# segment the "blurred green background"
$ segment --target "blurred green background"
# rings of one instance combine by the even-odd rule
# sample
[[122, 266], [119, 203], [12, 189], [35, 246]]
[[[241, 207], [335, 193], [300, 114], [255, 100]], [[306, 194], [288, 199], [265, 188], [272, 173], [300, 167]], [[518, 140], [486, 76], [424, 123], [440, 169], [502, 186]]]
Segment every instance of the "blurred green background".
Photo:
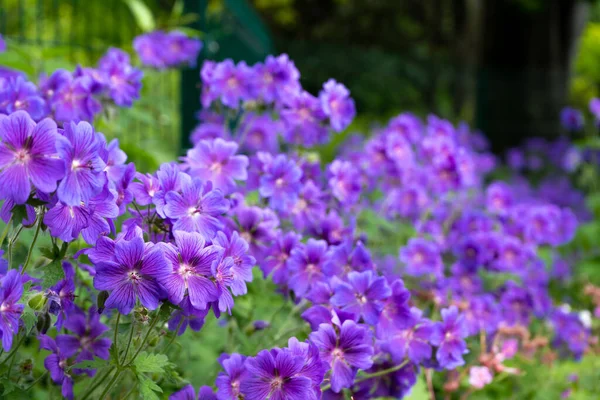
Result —
[[[108, 47], [117, 46], [132, 52], [132, 40], [138, 34], [155, 29], [183, 29], [202, 38], [205, 44], [201, 58], [245, 60], [252, 63], [263, 59], [266, 54], [288, 52], [300, 70], [304, 87], [315, 94], [330, 76], [346, 84], [356, 100], [360, 116], [355, 127], [361, 129], [407, 109], [423, 116], [432, 112], [455, 121], [464, 120], [485, 132], [498, 152], [530, 136], [556, 136], [562, 133], [558, 120], [560, 109], [567, 104], [586, 107], [589, 99], [598, 94], [600, 81], [600, 2], [584, 0], [545, 1], [541, 0], [512, 0], [484, 2], [475, 0], [70, 0], [0, 0], [0, 32], [9, 39], [10, 51], [0, 55], [0, 65], [21, 69], [32, 78], [60, 67], [72, 69], [76, 64], [94, 64]], [[186, 138], [196, 123], [194, 115], [199, 107], [198, 68], [167, 72], [146, 71], [142, 99], [131, 109], [109, 114], [112, 129], [97, 125], [109, 136], [119, 137], [125, 149], [135, 154], [148, 169], [178, 153], [188, 144]], [[137, 155], [137, 149], [148, 150], [146, 156]]]

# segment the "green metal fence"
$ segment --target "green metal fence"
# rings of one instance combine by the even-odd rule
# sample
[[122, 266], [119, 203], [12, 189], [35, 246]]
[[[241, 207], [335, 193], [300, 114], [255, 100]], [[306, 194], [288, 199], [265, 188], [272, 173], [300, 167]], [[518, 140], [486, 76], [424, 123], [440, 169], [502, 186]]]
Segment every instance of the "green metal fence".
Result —
[[[191, 25], [202, 32], [205, 45], [197, 68], [166, 71], [145, 70], [141, 99], [130, 109], [122, 109], [110, 116], [110, 124], [99, 123], [97, 128], [110, 138], [117, 137], [126, 151], [135, 152], [143, 165], [144, 152], [148, 157], [148, 164], [171, 159], [189, 145], [187, 137], [196, 124], [195, 114], [199, 107], [199, 70], [202, 58], [219, 59], [230, 57], [236, 60], [259, 61], [273, 50], [269, 36], [261, 21], [246, 0], [224, 0], [217, 12], [209, 10], [208, 0], [183, 0], [184, 11], [198, 17]], [[132, 39], [142, 32], [128, 0], [0, 0], [0, 31], [12, 45], [10, 52], [0, 55], [0, 64], [8, 65], [23, 71], [34, 81], [41, 72], [48, 73], [60, 67], [73, 69], [76, 64], [93, 65], [109, 47], [120, 47], [132, 53]], [[175, 0], [144, 0], [144, 4], [160, 19], [169, 15], [176, 4]]]

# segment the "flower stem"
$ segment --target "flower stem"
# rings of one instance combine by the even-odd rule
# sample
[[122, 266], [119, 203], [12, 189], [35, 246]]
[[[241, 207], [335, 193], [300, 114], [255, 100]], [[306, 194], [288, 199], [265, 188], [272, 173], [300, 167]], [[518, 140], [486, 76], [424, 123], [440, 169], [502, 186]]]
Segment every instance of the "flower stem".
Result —
[[25, 263], [21, 272], [21, 274], [24, 274], [30, 262], [32, 255], [34, 247], [38, 238], [42, 223], [43, 223], [44, 211], [42, 211], [42, 212], [38, 218], [38, 221], [34, 237], [30, 246]]
[[110, 368], [107, 372], [102, 378], [98, 379], [97, 380], [86, 393], [82, 398], [82, 400], [84, 400], [88, 398], [105, 380], [110, 374], [113, 370], [115, 368]]
[[131, 324], [130, 335], [123, 358], [120, 364], [123, 365], [125, 364], [127, 357], [131, 344], [133, 336], [133, 334], [135, 330], [135, 325], [134, 320], [132, 317]]
[[184, 319], [183, 317], [182, 317], [175, 330], [173, 336], [163, 349], [162, 352], [166, 354], [166, 352], [173, 343], [177, 337], [178, 336], [178, 332], [182, 325], [183, 325]]
[[1, 247], [8, 233], [12, 220], [12, 213], [11, 216], [0, 236], [0, 245]]
[[120, 366], [119, 359], [118, 339], [118, 335], [119, 325], [121, 314], [118, 310], [117, 312], [117, 316], [115, 326], [115, 330], [114, 335], [113, 344], [115, 348], [116, 360], [117, 366]]
[[100, 396], [97, 398], [101, 399], [105, 399], [108, 393], [119, 377], [121, 373], [122, 370], [118, 367], [113, 377], [106, 386], [104, 390]]
[[9, 238], [8, 247], [8, 257], [9, 269], [13, 268], [12, 267], [12, 264], [13, 246], [15, 242], [20, 234], [23, 228], [23, 225], [19, 225], [16, 232], [13, 236], [12, 238]]
[[[370, 379], [386, 375], [397, 371], [401, 369], [409, 363], [409, 360], [404, 360], [403, 362], [393, 367], [375, 372], [370, 374], [367, 374], [355, 380], [354, 384], [360, 383]], [[328, 384], [321, 387], [321, 391], [323, 392], [331, 388], [331, 384]]]
[[130, 365], [132, 364], [138, 355], [142, 350], [150, 335], [152, 331], [159, 319], [159, 313], [157, 313], [155, 317], [154, 317], [144, 338], [141, 344], [133, 356], [129, 364]]

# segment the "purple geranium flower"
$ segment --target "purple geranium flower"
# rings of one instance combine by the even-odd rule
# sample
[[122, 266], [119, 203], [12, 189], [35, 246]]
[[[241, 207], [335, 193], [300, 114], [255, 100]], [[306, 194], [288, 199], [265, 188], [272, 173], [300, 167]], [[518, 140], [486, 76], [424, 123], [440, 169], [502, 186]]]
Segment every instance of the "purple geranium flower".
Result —
[[56, 341], [45, 335], [40, 335], [38, 338], [40, 342], [40, 348], [53, 352], [44, 360], [44, 366], [48, 371], [53, 382], [62, 386], [61, 395], [69, 400], [73, 400], [73, 380], [71, 375], [67, 372], [69, 365], [68, 358], [74, 354], [74, 350], [67, 343], [57, 339]]
[[238, 144], [234, 142], [226, 141], [220, 138], [212, 140], [204, 140], [199, 142], [194, 148], [189, 150], [184, 160], [191, 176], [207, 181], [211, 181], [215, 189], [219, 189], [226, 194], [228, 194], [235, 190], [236, 185], [235, 180], [240, 180], [242, 181], [247, 179], [248, 158], [243, 155], [236, 155], [238, 148]]
[[247, 400], [262, 400], [268, 398], [274, 399], [305, 400], [312, 397], [312, 383], [311, 379], [300, 374], [304, 366], [304, 358], [300, 356], [296, 356], [286, 349], [274, 351], [263, 350], [258, 353], [256, 357], [251, 357], [246, 360], [245, 365], [248, 371], [248, 378], [242, 383], [241, 392]]
[[180, 304], [187, 292], [193, 307], [200, 310], [206, 309], [207, 304], [218, 299], [218, 292], [213, 279], [211, 268], [213, 263], [217, 261], [223, 251], [221, 247], [213, 245], [206, 246], [203, 236], [194, 232], [174, 231], [175, 246], [169, 245], [164, 246], [164, 255], [169, 264], [172, 273], [164, 277], [161, 282], [167, 291], [170, 301], [174, 304]]
[[76, 124], [72, 122], [64, 126], [63, 135], [67, 140], [58, 141], [58, 151], [60, 156], [66, 164], [66, 175], [58, 187], [57, 193], [60, 200], [69, 206], [78, 206], [83, 202], [87, 202], [103, 189], [106, 178], [104, 171], [106, 165], [99, 155], [99, 148], [105, 144], [102, 138], [95, 133], [93, 128], [88, 122], [80, 122]]
[[269, 199], [269, 206], [277, 210], [283, 210], [296, 202], [297, 198], [302, 186], [301, 181], [302, 171], [294, 161], [289, 159], [284, 154], [279, 154], [268, 167], [264, 174], [260, 179], [260, 183], [259, 192], [261, 196]]
[[355, 168], [351, 162], [347, 161], [336, 160], [328, 167], [329, 177], [329, 186], [334, 197], [340, 201], [343, 205], [353, 205], [358, 201], [361, 191], [361, 182], [362, 180], [359, 171]]
[[326, 362], [331, 366], [331, 387], [334, 392], [338, 393], [344, 388], [351, 387], [358, 369], [367, 369], [371, 367], [373, 363], [372, 357], [374, 351], [370, 332], [366, 326], [357, 324], [351, 320], [346, 320], [339, 326], [335, 326], [328, 324], [320, 324], [319, 330], [310, 334], [310, 339], [319, 349], [321, 359]]
[[0, 78], [0, 112], [10, 114], [21, 110], [25, 111], [37, 122], [46, 115], [46, 105], [44, 100], [39, 93], [36, 87], [32, 82], [26, 81], [23, 76], [19, 76], [6, 78]]
[[203, 386], [199, 388], [198, 394], [197, 398], [194, 389], [192, 385], [186, 385], [185, 387], [169, 396], [169, 400], [216, 400], [217, 398], [213, 391], [211, 387], [207, 386]]
[[145, 244], [142, 238], [136, 236], [130, 240], [122, 240], [115, 243], [114, 250], [114, 260], [104, 260], [96, 263], [96, 274], [94, 278], [94, 287], [98, 290], [106, 290], [111, 292], [105, 304], [106, 308], [116, 308], [123, 314], [129, 314], [135, 305], [136, 297], [147, 308], [153, 310], [158, 307], [159, 299], [163, 297], [163, 289], [159, 283], [165, 279], [172, 271], [163, 254], [162, 248], [158, 245]]
[[79, 352], [75, 362], [86, 360], [92, 360], [97, 357], [107, 360], [109, 357], [109, 351], [112, 341], [108, 338], [101, 337], [109, 328], [100, 322], [99, 315], [95, 307], [91, 308], [88, 315], [75, 306], [69, 313], [63, 327], [72, 332], [75, 336], [65, 335], [59, 335], [57, 338], [58, 343], [75, 350]]
[[7, 117], [0, 115], [0, 137], [4, 140], [0, 144], [0, 194], [3, 198], [12, 200], [17, 204], [24, 204], [29, 197], [31, 187], [30, 182], [36, 188], [45, 193], [50, 193], [56, 190], [58, 180], [64, 176], [65, 171], [64, 162], [57, 157], [56, 145], [59, 139], [55, 122], [48, 118], [36, 124], [25, 111], [19, 111]]
[[328, 133], [326, 128], [323, 124], [325, 117], [320, 101], [309, 93], [304, 91], [291, 96], [288, 100], [285, 108], [281, 112], [281, 117], [284, 124], [284, 128], [283, 136], [288, 142], [309, 147], [328, 142]]
[[223, 256], [233, 258], [233, 265], [230, 271], [232, 275], [231, 289], [234, 296], [242, 295], [247, 293], [246, 282], [251, 282], [253, 278], [252, 273], [252, 268], [256, 263], [256, 259], [252, 256], [248, 254], [249, 250], [249, 245], [235, 230], [229, 237], [222, 232], [218, 232], [216, 237], [213, 240], [213, 244], [220, 246], [225, 250]]
[[352, 98], [350, 98], [350, 92], [343, 84], [337, 83], [334, 79], [330, 79], [324, 84], [323, 89], [319, 95], [322, 109], [326, 116], [329, 117], [329, 121], [334, 131], [339, 132], [343, 131], [352, 121], [356, 114], [355, 104]]
[[438, 346], [436, 358], [441, 367], [451, 370], [464, 365], [463, 355], [469, 352], [465, 341], [464, 340], [468, 335], [468, 328], [464, 316], [460, 314], [456, 306], [441, 310], [442, 322], [435, 323], [435, 331], [431, 338], [431, 344]]
[[415, 308], [410, 309], [412, 324], [405, 329], [395, 331], [380, 343], [382, 350], [389, 353], [395, 363], [400, 363], [407, 357], [411, 361], [417, 364], [429, 359], [432, 353], [432, 348], [430, 344], [432, 337], [436, 331], [435, 325], [429, 320], [422, 317], [422, 312]]
[[18, 304], [23, 294], [23, 287], [21, 274], [15, 269], [9, 271], [2, 279], [0, 291], [0, 333], [2, 333], [2, 344], [4, 351], [8, 351], [12, 348], [13, 337], [18, 334], [19, 328], [19, 319], [24, 308], [24, 304]]
[[132, 107], [133, 101], [139, 98], [142, 85], [141, 80], [143, 76], [142, 71], [130, 65], [129, 55], [120, 49], [111, 48], [107, 52], [98, 62], [99, 69], [107, 75], [107, 84], [110, 97], [112, 98], [116, 105], [123, 107]]
[[235, 353], [228, 355], [224, 355], [220, 357], [219, 361], [225, 371], [219, 373], [215, 381], [215, 385], [217, 388], [217, 398], [220, 400], [229, 400], [239, 398], [240, 393], [240, 389], [242, 385], [248, 377], [249, 372], [246, 368], [245, 363], [246, 359], [245, 356]]
[[260, 264], [263, 273], [266, 277], [272, 274], [273, 282], [279, 285], [286, 284], [289, 274], [288, 266], [292, 251], [300, 245], [301, 236], [295, 232], [291, 231], [278, 236], [270, 247], [264, 262]]
[[50, 106], [54, 109], [54, 114], [56, 121], [66, 121], [64, 122], [85, 120], [86, 121], [93, 121], [95, 115], [101, 112], [102, 106], [98, 100], [93, 97], [93, 80], [87, 76], [82, 76], [71, 80], [57, 88], [55, 92], [49, 101]]
[[414, 276], [429, 274], [439, 275], [443, 269], [443, 265], [442, 260], [438, 246], [432, 242], [422, 238], [411, 238], [406, 246], [400, 249], [400, 261], [404, 263], [407, 274]]
[[363, 320], [369, 324], [373, 325], [377, 324], [379, 317], [384, 305], [383, 301], [389, 297], [392, 293], [384, 277], [377, 277], [374, 272], [369, 270], [362, 272], [351, 271], [347, 276], [348, 283], [342, 281], [338, 279], [333, 280], [333, 288], [334, 294], [331, 300], [331, 304], [344, 310], [355, 314], [363, 318]]
[[289, 58], [287, 54], [282, 54], [276, 57], [271, 55], [267, 56], [264, 64], [257, 64], [256, 69], [256, 76], [257, 88], [263, 100], [268, 103], [280, 100], [290, 95], [298, 93], [301, 88], [299, 80], [300, 74], [293, 62]]
[[291, 273], [289, 281], [290, 286], [297, 296], [304, 296], [309, 290], [312, 284], [321, 280], [324, 278], [323, 269], [323, 264], [326, 258], [327, 246], [326, 241], [309, 238], [306, 244], [299, 246], [292, 250], [288, 266]]
[[173, 190], [165, 195], [165, 206], [164, 211], [166, 216], [174, 220], [174, 229], [190, 232], [198, 232], [203, 235], [206, 240], [212, 239], [218, 230], [222, 228], [222, 224], [218, 217], [226, 212], [229, 208], [229, 201], [223, 197], [223, 193], [217, 189], [213, 190], [210, 184], [206, 184], [201, 180], [196, 178], [183, 184], [181, 188], [181, 194]]

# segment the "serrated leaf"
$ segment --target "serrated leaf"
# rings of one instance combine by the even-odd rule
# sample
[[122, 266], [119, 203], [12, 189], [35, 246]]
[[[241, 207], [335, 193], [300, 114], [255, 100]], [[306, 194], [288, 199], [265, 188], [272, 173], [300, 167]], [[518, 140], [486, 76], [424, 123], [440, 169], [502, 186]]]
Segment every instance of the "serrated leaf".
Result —
[[43, 279], [42, 284], [45, 289], [52, 286], [59, 282], [59, 281], [65, 277], [65, 276], [61, 261], [55, 260], [50, 263], [41, 269], [43, 272]]
[[40, 248], [40, 253], [45, 257], [51, 260], [53, 260], [56, 256], [56, 255], [53, 249], [48, 247], [44, 247]]
[[108, 365], [109, 361], [96, 357], [95, 356], [94, 360], [86, 360], [73, 365], [72, 369], [96, 369], [104, 367]]
[[139, 390], [141, 398], [148, 400], [160, 400], [156, 392], [163, 393], [162, 389], [157, 385], [152, 380], [141, 374], [138, 374], [139, 384]]
[[164, 367], [169, 363], [167, 355], [161, 354], [149, 354], [146, 352], [141, 352], [135, 360], [134, 365], [138, 374], [141, 373], [164, 373]]

